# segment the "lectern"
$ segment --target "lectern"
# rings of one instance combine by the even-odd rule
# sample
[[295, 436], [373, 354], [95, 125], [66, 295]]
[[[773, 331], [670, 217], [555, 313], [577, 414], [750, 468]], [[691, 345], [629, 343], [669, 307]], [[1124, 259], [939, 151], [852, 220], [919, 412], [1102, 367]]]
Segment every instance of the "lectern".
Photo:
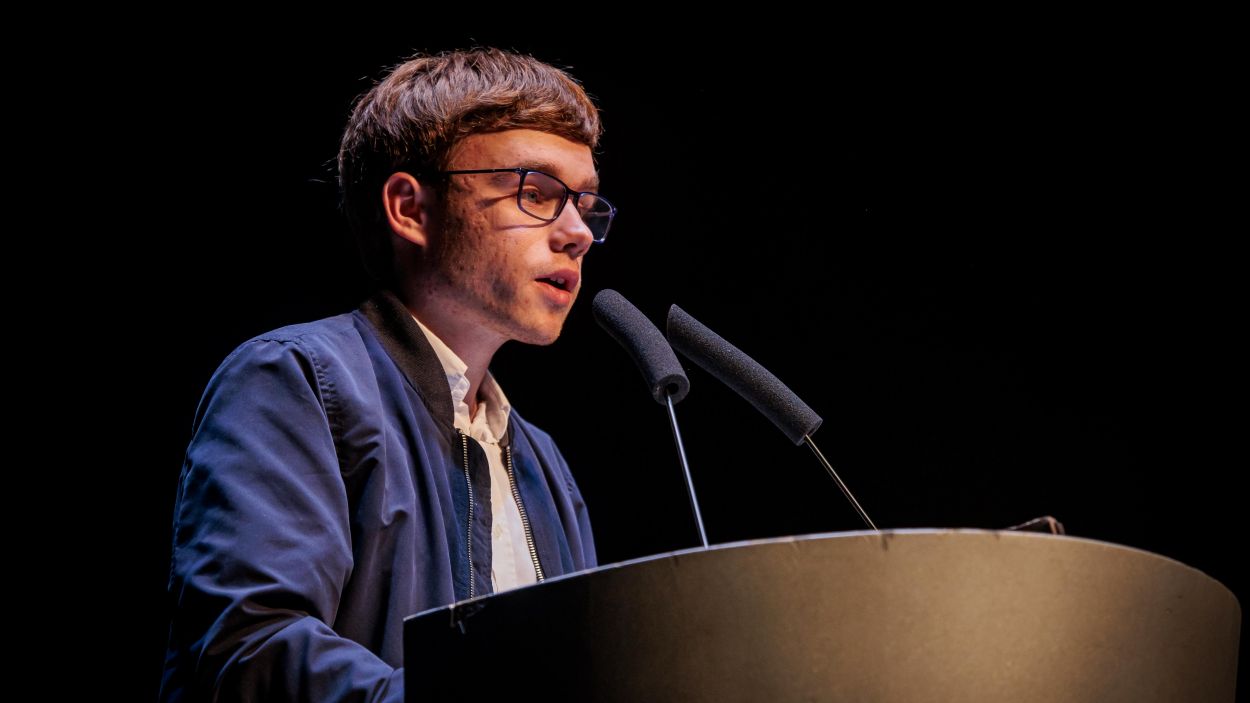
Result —
[[1150, 552], [1092, 540], [1044, 534], [974, 530], [898, 530], [826, 534], [743, 542], [665, 554], [603, 567], [413, 615], [405, 623], [406, 690], [409, 701], [491, 700], [493, 690], [513, 690], [513, 700], [615, 701], [743, 701], [998, 702], [1233, 702], [1240, 621], [1239, 603], [1226, 587], [1197, 570]]

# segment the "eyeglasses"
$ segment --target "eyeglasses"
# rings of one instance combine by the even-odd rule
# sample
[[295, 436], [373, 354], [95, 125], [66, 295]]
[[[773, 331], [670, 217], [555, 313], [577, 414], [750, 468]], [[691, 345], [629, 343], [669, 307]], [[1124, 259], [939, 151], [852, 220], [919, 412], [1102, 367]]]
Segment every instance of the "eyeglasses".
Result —
[[483, 174], [490, 173], [519, 173], [516, 197], [518, 207], [524, 213], [545, 222], [554, 222], [559, 216], [570, 196], [583, 221], [592, 233], [593, 241], [600, 243], [605, 241], [610, 225], [616, 213], [616, 208], [607, 200], [597, 193], [573, 190], [560, 180], [544, 172], [523, 168], [501, 168], [497, 169], [476, 169], [429, 172], [423, 175]]

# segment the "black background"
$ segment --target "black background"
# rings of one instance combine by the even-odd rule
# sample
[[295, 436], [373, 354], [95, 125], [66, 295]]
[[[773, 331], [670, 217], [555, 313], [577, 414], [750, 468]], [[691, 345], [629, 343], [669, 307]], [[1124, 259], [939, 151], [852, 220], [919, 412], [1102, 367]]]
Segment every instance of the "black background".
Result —
[[[350, 104], [388, 67], [411, 53], [484, 44], [524, 51], [572, 72], [599, 103], [606, 129], [597, 157], [604, 192], [621, 209], [608, 244], [594, 247], [585, 264], [583, 293], [559, 341], [547, 349], [505, 345], [493, 369], [517, 410], [555, 436], [573, 468], [593, 519], [601, 564], [693, 546], [698, 542], [663, 410], [650, 399], [633, 364], [589, 316], [589, 298], [602, 287], [619, 290], [659, 324], [674, 302], [771, 369], [825, 418], [816, 440], [880, 527], [1005, 527], [1043, 514], [1059, 517], [1071, 534], [1157, 552], [1204, 571], [1244, 597], [1240, 540], [1242, 499], [1233, 482], [1246, 463], [1233, 443], [1235, 325], [1233, 228], [1206, 214], [1230, 192], [1218, 176], [1225, 97], [1199, 70], [1206, 60], [1163, 40], [1113, 28], [916, 43], [879, 28], [872, 41], [850, 41], [854, 27], [830, 34], [727, 37], [697, 29], [659, 29], [609, 41], [584, 31], [455, 33], [419, 24], [351, 39], [352, 28], [317, 36], [290, 31], [220, 30], [209, 40], [149, 37], [116, 87], [118, 101], [147, 106], [124, 131], [146, 174], [118, 204], [137, 226], [132, 246], [161, 263], [136, 267], [130, 305], [162, 310], [160, 335], [173, 366], [145, 376], [142, 393], [147, 441], [138, 457], [143, 496], [131, 515], [141, 527], [139, 690], [155, 691], [167, 627], [165, 595], [173, 498], [195, 406], [211, 373], [229, 351], [255, 333], [351, 309], [367, 291], [335, 206], [332, 163]], [[857, 517], [814, 459], [707, 374], [691, 368], [692, 391], [677, 409], [711, 542], [860, 529]]]

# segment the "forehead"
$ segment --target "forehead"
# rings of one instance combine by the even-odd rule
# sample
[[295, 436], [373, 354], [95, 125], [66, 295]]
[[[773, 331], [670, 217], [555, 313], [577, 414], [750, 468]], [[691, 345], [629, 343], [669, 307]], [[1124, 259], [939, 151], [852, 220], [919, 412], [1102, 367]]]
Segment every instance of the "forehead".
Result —
[[473, 134], [457, 142], [452, 148], [449, 163], [449, 170], [484, 168], [508, 168], [521, 167], [541, 170], [559, 178], [573, 188], [581, 190], [593, 190], [599, 184], [590, 147], [550, 133], [526, 129], [516, 129], [489, 133]]

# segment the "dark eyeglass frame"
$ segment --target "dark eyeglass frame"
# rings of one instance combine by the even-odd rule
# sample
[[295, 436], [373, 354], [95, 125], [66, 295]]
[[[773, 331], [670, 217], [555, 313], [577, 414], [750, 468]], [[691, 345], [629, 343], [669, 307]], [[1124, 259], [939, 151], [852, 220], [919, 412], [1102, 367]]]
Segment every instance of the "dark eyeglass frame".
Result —
[[[414, 174], [418, 179], [422, 176], [469, 174], [503, 173], [508, 172], [520, 174], [516, 196], [517, 206], [524, 213], [541, 221], [550, 223], [559, 218], [570, 197], [572, 197], [575, 208], [583, 195], [591, 195], [608, 205], [609, 211], [607, 215], [608, 221], [599, 237], [593, 239], [597, 244], [605, 241], [612, 222], [617, 212], [617, 208], [608, 200], [599, 194], [591, 191], [576, 191], [572, 189], [560, 179], [548, 173], [534, 169], [516, 168], [475, 169], [425, 172], [421, 174]], [[565, 189], [565, 194], [552, 217], [548, 218], [541, 217], [525, 209], [521, 199], [526, 177], [531, 173], [536, 173], [553, 180]]]

